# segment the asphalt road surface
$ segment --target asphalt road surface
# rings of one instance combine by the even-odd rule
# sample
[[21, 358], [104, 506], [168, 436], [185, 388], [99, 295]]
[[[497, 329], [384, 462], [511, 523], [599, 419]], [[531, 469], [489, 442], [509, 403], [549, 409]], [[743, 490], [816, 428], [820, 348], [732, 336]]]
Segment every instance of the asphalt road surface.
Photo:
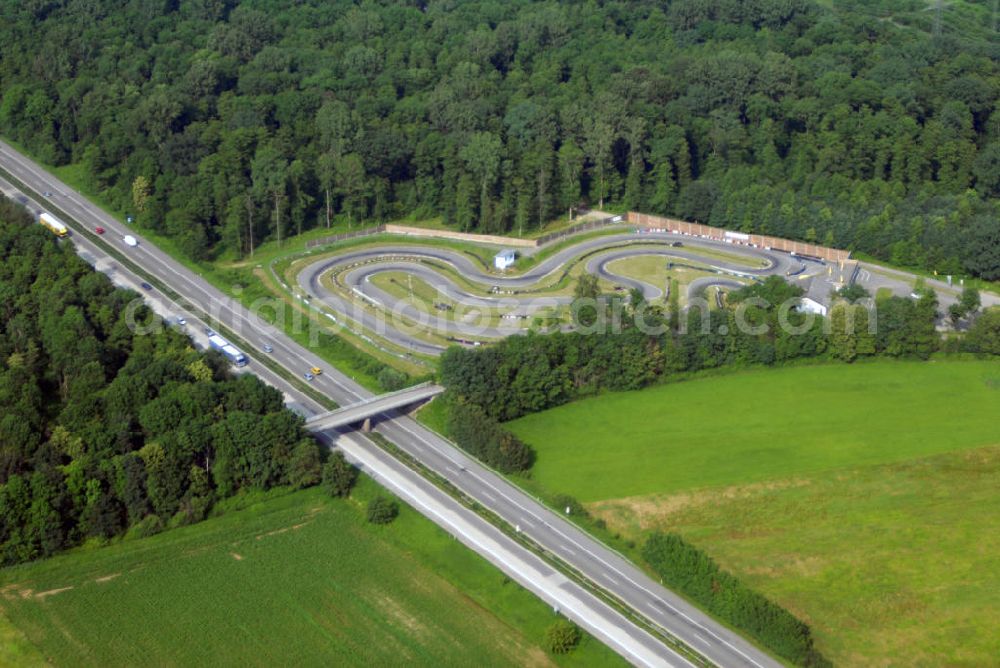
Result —
[[[582, 586], [572, 581], [545, 561], [361, 435], [327, 430], [316, 434], [327, 446], [340, 448], [352, 463], [542, 599], [556, 610], [575, 621], [635, 665], [687, 667], [693, 664], [623, 616]], [[198, 310], [182, 307], [157, 291], [142, 291], [143, 279], [108, 255], [105, 250], [81, 234], [72, 234], [70, 238], [80, 256], [105, 274], [118, 286], [136, 291], [167, 325], [178, 326], [177, 317], [185, 318], [184, 328], [201, 347], [208, 348], [205, 332], [213, 324], [198, 316]], [[305, 416], [320, 416], [327, 413], [324, 408], [285, 379], [262, 364], [253, 362], [238, 372], [253, 372], [271, 385], [282, 391], [291, 407]], [[22, 202], [33, 210], [46, 210], [45, 203], [25, 197]], [[0, 191], [16, 197], [19, 191], [0, 178]], [[109, 230], [110, 221], [100, 220], [101, 226]], [[273, 347], [281, 340], [275, 336]]]
[[[570, 304], [572, 296], [546, 295], [537, 284], [564, 271], [571, 262], [584, 260], [587, 271], [624, 287], [641, 289], [647, 301], [661, 297], [663, 288], [610, 271], [606, 265], [618, 259], [650, 255], [682, 263], [696, 262], [720, 275], [699, 278], [689, 286], [689, 300], [711, 286], [730, 288], [741, 285], [733, 277], [762, 278], [770, 275], [811, 277], [828, 272], [817, 263], [806, 263], [784, 253], [675, 234], [651, 232], [614, 234], [580, 241], [559, 250], [523, 273], [514, 276], [490, 273], [466, 254], [444, 248], [432, 248], [418, 244], [390, 243], [367, 249], [349, 250], [335, 256], [312, 261], [300, 270], [296, 278], [301, 291], [326, 305], [339, 319], [353, 322], [354, 328], [369, 331], [407, 350], [432, 355], [440, 354], [447, 345], [427, 340], [426, 332], [432, 332], [443, 339], [494, 339], [525, 331], [518, 322], [545, 309]], [[377, 287], [370, 278], [386, 272], [405, 273], [431, 286], [443, 300], [456, 302], [456, 310], [469, 316], [469, 321], [454, 312], [449, 318], [427, 313]], [[366, 308], [329, 290], [323, 282], [324, 277], [336, 274], [343, 287], [374, 308]], [[433, 266], [445, 265], [482, 290], [482, 294], [471, 293]], [[484, 314], [507, 315], [499, 324], [492, 324], [480, 317]], [[733, 260], [705, 255], [704, 250], [725, 251]], [[679, 241], [683, 246], [670, 246]]]
[[[603, 235], [568, 245], [522, 273], [514, 275], [487, 270], [467, 254], [445, 248], [393, 242], [362, 249], [352, 249], [307, 263], [297, 274], [298, 288], [313, 300], [321, 302], [342, 323], [350, 322], [354, 331], [372, 333], [404, 349], [427, 355], [438, 355], [454, 340], [467, 344], [525, 332], [524, 322], [543, 311], [571, 304], [572, 296], [549, 294], [539, 283], [550, 282], [576, 262], [585, 262], [585, 270], [625, 289], [639, 289], [648, 302], [663, 297], [664, 287], [613, 272], [607, 265], [617, 260], [652, 255], [667, 261], [702, 267], [718, 275], [698, 277], [688, 285], [688, 303], [711, 287], [737, 290], [747, 280], [777, 275], [801, 286], [809, 298], [828, 307], [833, 291], [854, 281], [874, 295], [882, 289], [906, 298], [914, 291], [915, 275], [853, 261], [834, 263], [724, 241], [655, 231]], [[430, 313], [377, 286], [371, 279], [385, 273], [406, 274], [431, 287], [450, 312]], [[939, 326], [946, 327], [947, 307], [958, 299], [962, 286], [941, 280], [925, 281], [939, 298]], [[353, 293], [355, 300], [330, 290], [324, 281], [333, 277], [342, 291]], [[479, 290], [472, 292], [441, 270], [446, 267]], [[985, 292], [981, 299], [984, 307], [1000, 304], [999, 297]], [[731, 257], [725, 258], [704, 251], [722, 251]]]
[[[713, 664], [728, 667], [776, 667], [782, 665], [737, 634], [712, 619], [652, 579], [620, 555], [460, 451], [448, 441], [406, 416], [392, 415], [376, 429], [405, 453], [442, 477], [591, 582], [650, 623], [677, 638]], [[689, 666], [681, 656], [539, 559], [536, 555], [460, 504], [359, 434], [321, 433], [319, 438], [344, 450], [353, 461], [407, 502], [636, 665]], [[138, 265], [182, 296], [186, 303], [167, 306], [172, 313], [186, 314], [189, 328], [207, 326], [201, 313], [221, 322], [255, 348], [243, 351], [251, 360], [247, 368], [283, 391], [306, 416], [324, 411], [310, 397], [259, 362], [266, 356], [296, 375], [314, 366], [326, 367], [316, 356], [243, 308], [239, 304], [81, 196], [32, 161], [0, 141], [0, 166], [26, 185], [39, 207], [67, 214], [66, 222], [87, 228], [104, 227], [103, 243], [115, 244]], [[327, 368], [311, 384], [343, 407], [374, 395], [335, 369]], [[110, 265], [114, 272], [134, 284], [139, 279], [107, 257], [103, 249], [76, 232], [69, 239], [96, 263]], [[138, 247], [127, 246], [122, 240], [127, 233], [139, 239]], [[265, 343], [274, 350], [269, 354], [263, 352]]]

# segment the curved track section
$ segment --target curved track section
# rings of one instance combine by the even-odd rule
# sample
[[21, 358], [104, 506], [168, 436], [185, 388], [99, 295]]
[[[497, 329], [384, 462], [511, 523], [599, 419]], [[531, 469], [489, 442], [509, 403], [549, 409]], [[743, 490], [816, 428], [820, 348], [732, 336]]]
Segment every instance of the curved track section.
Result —
[[[523, 332], [523, 320], [573, 302], [566, 294], [546, 294], [573, 266], [585, 261], [585, 270], [625, 289], [639, 288], [648, 301], [663, 297], [663, 287], [613, 272], [607, 265], [619, 260], [645, 256], [668, 258], [680, 264], [692, 263], [718, 275], [695, 278], [688, 286], [689, 300], [712, 286], [731, 288], [743, 286], [736, 278], [757, 279], [771, 275], [793, 276], [802, 273], [805, 266], [794, 257], [778, 252], [668, 233], [618, 234], [585, 240], [561, 249], [522, 273], [508, 276], [489, 272], [479, 260], [455, 250], [415, 244], [391, 243], [369, 248], [347, 250], [341, 254], [314, 261], [298, 272], [297, 285], [312, 298], [320, 301], [340, 321], [349, 322], [403, 348], [420, 354], [437, 355], [451, 342], [470, 343]], [[404, 274], [431, 287], [439, 297], [436, 313], [421, 309], [378, 286], [372, 279], [386, 273]], [[464, 285], [459, 285], [449, 273], [460, 276]], [[736, 259], [746, 257], [746, 264]]]

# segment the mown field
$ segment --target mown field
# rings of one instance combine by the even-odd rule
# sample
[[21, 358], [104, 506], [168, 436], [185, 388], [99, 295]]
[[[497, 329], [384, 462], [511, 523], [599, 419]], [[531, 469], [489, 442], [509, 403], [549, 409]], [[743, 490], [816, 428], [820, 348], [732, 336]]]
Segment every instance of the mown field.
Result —
[[838, 666], [997, 666], [1000, 655], [1000, 439], [1000, 363], [937, 361], [787, 368], [740, 373], [590, 399], [508, 424], [539, 452], [531, 483], [545, 493], [573, 493], [613, 532], [639, 544], [651, 530], [678, 531], [756, 589], [785, 606], [813, 627], [819, 649]]
[[613, 530], [634, 539], [655, 528], [679, 532], [757, 590], [779, 602], [809, 624], [823, 653], [838, 666], [955, 666], [982, 667], [1000, 665], [1000, 485], [1000, 446], [959, 451], [891, 464], [846, 469], [755, 484], [599, 502], [589, 508]]
[[810, 366], [760, 370], [665, 385], [635, 392], [613, 393], [573, 403], [507, 423], [516, 434], [539, 451], [531, 476], [544, 488], [576, 496], [583, 502], [696, 488], [743, 484], [863, 464], [879, 464], [964, 448], [996, 444], [1000, 439], [996, 418], [1000, 409], [1000, 365], [995, 362], [878, 362], [865, 364]]
[[622, 665], [621, 661], [599, 642], [586, 637], [578, 650], [566, 658], [548, 655], [540, 646], [546, 626], [555, 618], [546, 605], [405, 506], [394, 524], [378, 528], [364, 522], [362, 502], [376, 492], [376, 485], [365, 479], [350, 501], [333, 500], [317, 489], [270, 499], [202, 523], [146, 539], [72, 553], [0, 572], [0, 665], [34, 665], [43, 657], [58, 666], [381, 665]]

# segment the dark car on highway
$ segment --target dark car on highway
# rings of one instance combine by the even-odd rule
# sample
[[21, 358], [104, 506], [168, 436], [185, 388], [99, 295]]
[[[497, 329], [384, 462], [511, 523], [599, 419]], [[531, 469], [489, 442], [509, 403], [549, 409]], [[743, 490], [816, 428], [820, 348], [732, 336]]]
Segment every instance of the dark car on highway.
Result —
[[147, 282], [143, 282], [142, 281], [141, 286], [144, 290], [151, 290], [154, 288]]

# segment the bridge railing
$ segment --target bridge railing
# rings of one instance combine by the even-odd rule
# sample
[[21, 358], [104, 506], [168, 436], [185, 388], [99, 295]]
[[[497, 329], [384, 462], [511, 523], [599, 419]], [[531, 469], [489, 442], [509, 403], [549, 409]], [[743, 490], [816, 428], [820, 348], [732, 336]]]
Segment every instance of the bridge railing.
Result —
[[373, 396], [341, 408], [347, 408], [367, 405], [379, 401], [388, 400], [400, 396], [412, 393], [418, 390], [432, 387], [435, 384], [431, 381], [426, 381], [415, 385], [395, 391]]
[[[428, 389], [434, 386], [433, 381], [425, 381], [425, 382], [399, 390], [370, 397], [338, 408], [328, 412], [316, 415], [306, 420], [306, 424], [312, 424], [342, 412], [359, 408], [379, 402], [387, 401], [397, 397], [407, 395], [423, 389]], [[443, 387], [439, 391], [444, 392]]]

